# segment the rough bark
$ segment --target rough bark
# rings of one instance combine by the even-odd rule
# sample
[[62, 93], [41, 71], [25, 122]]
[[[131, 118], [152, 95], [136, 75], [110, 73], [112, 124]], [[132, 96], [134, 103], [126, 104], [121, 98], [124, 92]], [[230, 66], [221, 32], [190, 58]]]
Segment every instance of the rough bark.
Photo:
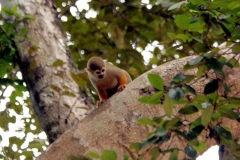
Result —
[[[73, 62], [67, 50], [65, 35], [61, 30], [59, 26], [58, 21], [54, 7], [53, 1], [45, 0], [16, 0], [10, 1], [4, 0], [0, 0], [2, 7], [11, 8], [14, 6], [18, 6], [20, 14], [24, 15], [28, 14], [35, 19], [32, 21], [24, 21], [16, 27], [17, 34], [24, 27], [28, 29], [27, 37], [30, 37], [30, 41], [26, 39], [16, 42], [17, 46], [17, 60], [31, 97], [32, 105], [37, 114], [39, 120], [42, 127], [46, 133], [51, 144], [54, 141], [67, 130], [80, 121], [93, 107], [89, 102], [86, 96], [79, 91], [79, 87], [75, 82], [71, 76], [71, 74], [77, 74], [77, 73], [73, 66]], [[13, 22], [18, 19], [12, 16], [4, 15], [4, 20]], [[61, 61], [65, 63], [61, 66], [52, 65], [56, 62]]]
[[[149, 86], [147, 79], [147, 73], [158, 73], [163, 79], [167, 87], [174, 75], [180, 72], [183, 72], [182, 67], [188, 61], [195, 57], [187, 57], [182, 59], [176, 60], [162, 65], [142, 75], [129, 84], [124, 91], [113, 96], [102, 105], [85, 118], [77, 125], [62, 136], [47, 149], [37, 160], [58, 159], [67, 159], [68, 156], [72, 155], [80, 157], [87, 151], [93, 151], [100, 154], [105, 150], [109, 149], [117, 151], [118, 159], [123, 159], [123, 156], [127, 153], [134, 157], [138, 156], [127, 149], [132, 142], [142, 142], [147, 139], [146, 134], [153, 129], [136, 123], [137, 119], [144, 117], [148, 117], [161, 116], [165, 114], [162, 105], [150, 106], [139, 103], [137, 99], [142, 96], [140, 89]], [[238, 87], [240, 84], [240, 69], [231, 69], [226, 68], [225, 71], [228, 77], [226, 83], [230, 85], [232, 91], [230, 96], [240, 97]], [[172, 135], [170, 140], [159, 147], [163, 150], [171, 148], [182, 148], [187, 145], [186, 141], [176, 135]], [[240, 124], [236, 121], [223, 118], [220, 125], [227, 126], [231, 129], [234, 139], [239, 136], [238, 131]], [[204, 85], [213, 77], [212, 72], [209, 72], [208, 76], [202, 78], [196, 81], [192, 84], [198, 93], [202, 93]], [[186, 120], [193, 121], [202, 114], [199, 112], [190, 116], [181, 115], [177, 112], [181, 106], [175, 106], [173, 114], [176, 116]], [[210, 139], [207, 132], [203, 131], [202, 135], [198, 137], [198, 140], [207, 142], [207, 149], [211, 146], [216, 145], [216, 141], [214, 139]], [[196, 74], [196, 70], [191, 70], [184, 73], [186, 74]], [[169, 154], [168, 153], [158, 159], [168, 159]], [[179, 160], [185, 156], [183, 152], [180, 152]], [[146, 154], [144, 159], [149, 159], [149, 156]], [[220, 94], [222, 94], [223, 89], [220, 89]], [[141, 153], [144, 154], [144, 149]], [[187, 130], [189, 128], [183, 128]]]

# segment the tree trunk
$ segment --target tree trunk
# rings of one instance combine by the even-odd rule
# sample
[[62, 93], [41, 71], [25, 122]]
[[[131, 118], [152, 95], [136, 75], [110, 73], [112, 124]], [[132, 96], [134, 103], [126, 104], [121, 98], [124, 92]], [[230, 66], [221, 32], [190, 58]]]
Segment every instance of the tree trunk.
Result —
[[[16, 32], [19, 33], [22, 28], [27, 28], [28, 30], [27, 36], [31, 39], [26, 39], [16, 42], [17, 46], [17, 60], [31, 97], [32, 105], [37, 115], [41, 125], [48, 137], [50, 144], [54, 141], [67, 130], [80, 121], [93, 107], [85, 95], [79, 91], [79, 87], [72, 77], [72, 75], [78, 75], [73, 65], [73, 62], [67, 50], [65, 35], [59, 27], [57, 15], [54, 6], [53, 1], [45, 0], [26, 0], [22, 1], [14, 0], [12, 1], [0, 0], [1, 6], [10, 9], [14, 6], [18, 6], [20, 14], [24, 15], [28, 14], [35, 19], [32, 21], [22, 21], [22, 23], [16, 27]], [[16, 17], [3, 15], [5, 20], [12, 22], [18, 20]]]

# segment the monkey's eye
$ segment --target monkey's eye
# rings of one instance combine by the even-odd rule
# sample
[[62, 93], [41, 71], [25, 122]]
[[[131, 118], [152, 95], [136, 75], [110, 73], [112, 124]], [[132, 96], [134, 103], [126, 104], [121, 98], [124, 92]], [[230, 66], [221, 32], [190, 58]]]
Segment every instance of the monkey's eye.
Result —
[[106, 69], [102, 69], [102, 72], [106, 71], [104, 70]]
[[98, 71], [97, 70], [96, 74], [100, 74], [102, 72]]

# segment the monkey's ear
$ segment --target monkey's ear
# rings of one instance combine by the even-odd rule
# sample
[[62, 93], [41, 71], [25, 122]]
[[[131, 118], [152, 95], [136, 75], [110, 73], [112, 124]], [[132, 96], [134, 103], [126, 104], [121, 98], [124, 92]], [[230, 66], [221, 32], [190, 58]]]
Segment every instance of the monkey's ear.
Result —
[[88, 68], [85, 68], [85, 71], [88, 72], [92, 73], [92, 70]]
[[108, 64], [107, 59], [104, 59], [103, 61], [106, 67], [107, 62]]

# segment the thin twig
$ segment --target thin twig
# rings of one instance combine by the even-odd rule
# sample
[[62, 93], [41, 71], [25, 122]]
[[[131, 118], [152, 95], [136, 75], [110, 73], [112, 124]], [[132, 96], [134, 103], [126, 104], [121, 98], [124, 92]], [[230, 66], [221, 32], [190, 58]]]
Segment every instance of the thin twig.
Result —
[[4, 98], [3, 95], [5, 92], [7, 88], [7, 87], [0, 92], [2, 92], [0, 96], [0, 100]]
[[199, 55], [201, 54], [195, 50], [188, 41], [187, 43], [188, 45], [193, 51]]
[[107, 42], [112, 48], [116, 48], [116, 45], [114, 43], [110, 42], [108, 38], [104, 35], [105, 34], [101, 32], [94, 24], [81, 13], [79, 12], [82, 17], [90, 24], [102, 35]]

